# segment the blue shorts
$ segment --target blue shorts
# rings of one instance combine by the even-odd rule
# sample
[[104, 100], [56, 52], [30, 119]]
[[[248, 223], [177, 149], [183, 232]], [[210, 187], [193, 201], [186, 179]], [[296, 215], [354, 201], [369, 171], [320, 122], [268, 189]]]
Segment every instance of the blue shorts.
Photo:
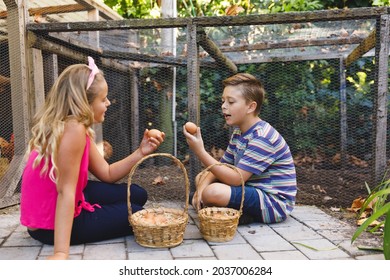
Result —
[[[260, 203], [259, 196], [255, 188], [246, 186], [245, 187], [244, 202], [242, 210], [243, 210], [243, 214], [248, 215], [254, 217], [256, 221], [261, 221], [260, 212]], [[240, 208], [242, 197], [242, 186], [231, 186], [231, 195], [229, 203], [227, 207], [239, 210]]]
[[[250, 186], [245, 186], [244, 202], [242, 210], [244, 215], [253, 217], [254, 221], [264, 223], [273, 223], [280, 222], [286, 219], [287, 217], [285, 213], [277, 213], [277, 212], [273, 205], [266, 201], [267, 194], [263, 192], [262, 199], [257, 191], [262, 191]], [[242, 186], [231, 186], [231, 195], [229, 203], [227, 207], [239, 210], [241, 204], [242, 194]], [[276, 212], [276, 216], [274, 215]], [[262, 205], [259, 204], [262, 203]]]

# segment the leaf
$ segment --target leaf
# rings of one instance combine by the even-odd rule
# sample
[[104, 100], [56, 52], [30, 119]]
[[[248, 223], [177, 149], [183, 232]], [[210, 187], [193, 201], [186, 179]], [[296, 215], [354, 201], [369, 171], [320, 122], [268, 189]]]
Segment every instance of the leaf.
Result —
[[316, 251], [327, 251], [334, 250], [338, 248], [337, 246], [333, 248], [330, 248], [318, 249], [314, 247], [310, 246], [309, 245], [298, 242], [292, 242], [292, 243], [300, 245], [313, 250]]
[[372, 204], [370, 204], [373, 200], [375, 203], [375, 199], [378, 199], [376, 198], [386, 194], [390, 194], [390, 188], [386, 188], [388, 189], [381, 190], [377, 192], [374, 193], [367, 198], [364, 203], [362, 207], [361, 212], [363, 212], [368, 206]]
[[154, 179], [152, 184], [155, 185], [164, 185], [165, 183], [165, 181], [163, 177], [159, 175], [160, 176], [158, 176]]
[[210, 153], [214, 159], [220, 160], [224, 154], [225, 151], [224, 150], [220, 148], [218, 149], [214, 146], [213, 146], [210, 151]]
[[299, 111], [301, 115], [305, 118], [307, 118], [308, 114], [308, 108], [307, 106], [303, 106], [300, 110], [301, 111]]
[[322, 193], [326, 194], [327, 192], [319, 185], [312, 185], [312, 189], [315, 190], [320, 191], [318, 192]]
[[162, 54], [160, 55], [165, 56], [173, 56], [173, 53], [170, 51], [164, 51], [160, 53]]
[[[390, 211], [388, 211], [386, 215], [384, 231], [383, 248], [384, 256], [386, 260], [390, 260]], [[390, 204], [389, 202], [388, 204]]]
[[336, 153], [333, 157], [332, 159], [332, 163], [335, 164], [339, 164], [341, 159], [341, 157], [340, 153]]
[[37, 23], [43, 23], [45, 21], [45, 17], [44, 17], [40, 14], [35, 14], [34, 17], [34, 22]]
[[126, 45], [131, 48], [140, 49], [140, 45], [136, 43], [132, 42], [127, 42]]
[[[382, 224], [382, 223], [376, 220], [372, 221], [368, 226], [373, 227], [375, 227]], [[359, 219], [357, 222], [357, 225], [360, 226], [369, 218], [361, 218], [363, 219]]]
[[235, 5], [233, 5], [229, 7], [225, 10], [226, 15], [229, 16], [235, 16], [239, 14], [240, 12], [244, 11], [244, 8], [240, 7], [242, 6]]
[[349, 35], [349, 34], [343, 27], [340, 31], [340, 36], [343, 37], [348, 37]]
[[352, 203], [352, 204], [350, 208], [347, 208], [347, 210], [354, 212], [359, 212], [360, 210], [359, 217], [361, 217], [365, 216], [372, 212], [376, 199], [374, 199], [367, 204], [364, 203], [368, 200], [361, 197], [357, 197]]
[[359, 198], [354, 199], [350, 208], [347, 208], [347, 210], [355, 212], [357, 212], [361, 209], [364, 204], [365, 199], [361, 197], [357, 197]]
[[358, 236], [366, 229], [367, 229], [372, 222], [386, 213], [390, 211], [390, 203], [388, 203], [379, 209], [371, 216], [357, 229], [352, 237], [351, 242], [351, 243], [355, 241]]
[[361, 246], [357, 246], [358, 249], [362, 250], [366, 250], [379, 251], [383, 252], [383, 248], [381, 247], [369, 247]]
[[182, 160], [182, 164], [188, 164], [190, 160], [190, 155], [186, 154], [184, 159]]
[[380, 222], [375, 226], [371, 229], [367, 231], [371, 232], [369, 233], [377, 234], [381, 234], [382, 236], [381, 232], [378, 232], [378, 229], [382, 227], [384, 227], [384, 221], [381, 222]]
[[162, 89], [162, 85], [158, 82], [154, 80], [153, 81], [153, 86], [158, 90], [156, 91], [161, 91]]

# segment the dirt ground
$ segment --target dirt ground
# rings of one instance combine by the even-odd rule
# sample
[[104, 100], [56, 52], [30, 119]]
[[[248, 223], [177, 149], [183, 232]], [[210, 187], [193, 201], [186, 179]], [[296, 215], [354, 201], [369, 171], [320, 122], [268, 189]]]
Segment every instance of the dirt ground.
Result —
[[369, 179], [369, 170], [361, 168], [351, 168], [346, 170], [336, 169], [312, 169], [297, 167], [297, 176], [298, 188], [296, 202], [299, 205], [315, 205], [327, 213], [339, 219], [344, 220], [355, 225], [357, 220], [357, 214], [350, 209], [354, 200], [358, 198], [366, 198], [368, 193], [365, 184]]

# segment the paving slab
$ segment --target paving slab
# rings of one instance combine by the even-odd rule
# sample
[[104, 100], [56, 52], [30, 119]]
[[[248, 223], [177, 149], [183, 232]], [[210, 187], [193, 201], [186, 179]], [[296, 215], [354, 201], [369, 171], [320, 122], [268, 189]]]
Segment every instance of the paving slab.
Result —
[[289, 241], [305, 240], [312, 239], [317, 239], [322, 237], [322, 236], [312, 229], [302, 224], [299, 225], [290, 227], [284, 227], [274, 228], [274, 229], [280, 236]]
[[320, 239], [307, 240], [301, 241], [302, 240], [293, 241], [293, 243], [299, 251], [300, 251], [311, 260], [320, 260], [343, 259], [347, 259], [351, 257], [349, 255], [328, 240], [322, 238]]
[[173, 257], [169, 250], [162, 251], [160, 250], [149, 251], [151, 250], [147, 251], [141, 252], [136, 252], [128, 253], [128, 259], [131, 260], [173, 260]]
[[213, 246], [210, 248], [212, 248], [218, 260], [255, 260], [259, 259], [259, 260], [263, 259], [256, 251], [255, 249], [248, 244], [232, 244], [230, 245]]
[[171, 252], [174, 258], [187, 258], [194, 257], [192, 258], [209, 257], [214, 257], [214, 254], [208, 243], [202, 240], [184, 240], [184, 242], [179, 246], [170, 249]]
[[256, 249], [256, 251], [260, 252], [281, 251], [287, 251], [294, 250], [295, 248], [292, 244], [277, 234], [273, 235], [257, 236], [253, 236], [252, 238], [247, 239], [247, 242]]
[[33, 260], [37, 259], [38, 256], [41, 249], [42, 248], [38, 246], [36, 247], [1, 247], [0, 250], [0, 260]]
[[264, 252], [260, 254], [263, 258], [265, 260], [310, 260], [301, 252], [297, 250], [296, 250], [294, 251], [289, 251], [269, 252]]
[[104, 244], [86, 244], [85, 249], [83, 255], [83, 259], [90, 260], [124, 260], [127, 258], [126, 249], [124, 242], [120, 243]]

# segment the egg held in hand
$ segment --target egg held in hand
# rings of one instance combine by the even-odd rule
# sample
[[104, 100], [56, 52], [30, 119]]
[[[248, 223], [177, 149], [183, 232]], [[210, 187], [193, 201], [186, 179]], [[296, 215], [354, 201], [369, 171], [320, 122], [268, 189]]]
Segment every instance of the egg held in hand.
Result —
[[148, 137], [152, 137], [157, 139], [158, 136], [161, 136], [162, 138], [162, 132], [156, 129], [152, 129], [148, 131], [148, 134], [147, 132]]
[[191, 134], [195, 134], [197, 131], [197, 125], [191, 122], [187, 122], [185, 125], [185, 129]]

